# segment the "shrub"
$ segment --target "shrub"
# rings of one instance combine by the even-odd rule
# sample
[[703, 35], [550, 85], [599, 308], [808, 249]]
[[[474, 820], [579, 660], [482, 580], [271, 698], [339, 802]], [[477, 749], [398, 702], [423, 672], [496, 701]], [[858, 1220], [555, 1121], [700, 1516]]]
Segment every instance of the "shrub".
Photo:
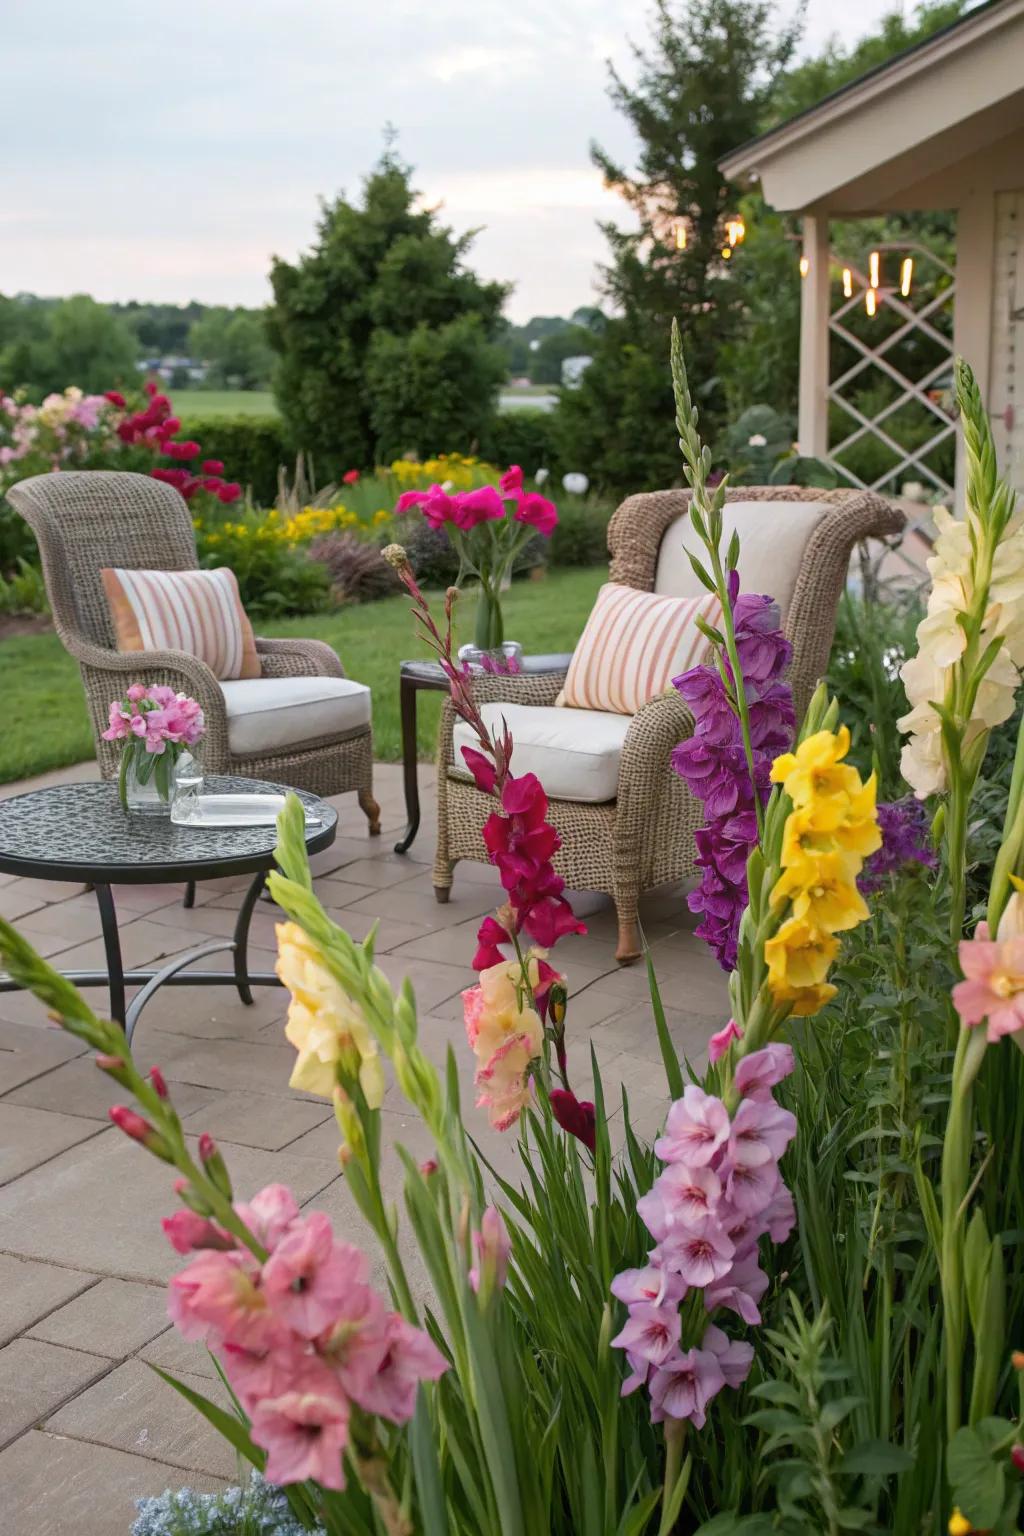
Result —
[[481, 457], [503, 467], [518, 463], [529, 477], [541, 468], [547, 468], [552, 478], [558, 480], [565, 469], [578, 467], [565, 463], [559, 439], [559, 418], [557, 413], [525, 408], [517, 408], [495, 416], [481, 436], [479, 447]]
[[182, 420], [182, 432], [186, 439], [196, 439], [202, 442], [204, 455], [208, 458], [220, 460], [230, 467], [232, 478], [246, 488], [253, 502], [259, 505], [273, 505], [277, 493], [279, 469], [294, 460], [295, 455], [283, 422], [276, 416], [239, 416], [233, 417], [211, 416]]
[[325, 567], [310, 559], [305, 548], [295, 543], [283, 525], [260, 513], [246, 513], [234, 521], [208, 524], [197, 520], [196, 537], [200, 564], [206, 568], [228, 566], [236, 576], [244, 605], [255, 615], [272, 616], [318, 611], [327, 604], [329, 580]]
[[410, 450], [426, 453], [450, 447], [466, 451], [478, 440], [494, 413], [494, 399], [505, 370], [500, 351], [489, 343], [480, 315], [464, 314], [437, 328], [421, 322], [408, 336], [378, 330], [371, 342], [366, 363], [366, 385], [371, 399], [371, 422], [377, 458], [387, 460]]
[[405, 548], [418, 584], [427, 587], [447, 587], [455, 582], [459, 569], [459, 559], [444, 529], [433, 529], [416, 513], [405, 514], [408, 520], [400, 531], [399, 540]]
[[566, 495], [558, 501], [559, 520], [551, 535], [549, 559], [553, 567], [581, 567], [605, 564], [608, 558], [607, 531], [612, 511], [610, 503]]
[[320, 563], [329, 575], [332, 599], [336, 604], [365, 602], [393, 595], [402, 588], [394, 569], [383, 559], [379, 546], [367, 542], [351, 532], [332, 532], [319, 537], [308, 547], [309, 559]]

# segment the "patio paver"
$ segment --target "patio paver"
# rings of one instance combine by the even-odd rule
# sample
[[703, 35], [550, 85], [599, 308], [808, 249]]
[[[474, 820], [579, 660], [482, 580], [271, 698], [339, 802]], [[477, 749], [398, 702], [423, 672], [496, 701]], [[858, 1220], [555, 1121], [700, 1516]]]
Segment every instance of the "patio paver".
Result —
[[[202, 1347], [185, 1343], [167, 1326], [162, 1285], [181, 1263], [161, 1237], [158, 1217], [174, 1208], [170, 1173], [106, 1123], [106, 1107], [123, 1095], [95, 1069], [79, 1042], [56, 1031], [32, 998], [10, 993], [0, 997], [0, 1189], [0, 1377], [14, 1382], [3, 1402], [8, 1446], [0, 1452], [0, 1503], [4, 1536], [127, 1536], [136, 1496], [188, 1485], [206, 1489], [233, 1475], [233, 1461], [194, 1413], [147, 1366], [158, 1363], [213, 1395], [216, 1381]], [[283, 1039], [284, 996], [264, 989], [248, 1009], [227, 989], [182, 988], [156, 995], [138, 1027], [136, 1053], [140, 1066], [161, 1065], [190, 1135], [207, 1130], [223, 1142], [240, 1194], [277, 1179], [292, 1184], [300, 1201], [328, 1212], [340, 1234], [376, 1252], [338, 1168], [338, 1137], [329, 1106], [286, 1086], [295, 1054]], [[422, 768], [422, 832], [406, 858], [391, 851], [406, 822], [399, 767], [385, 764], [376, 771], [384, 834], [371, 843], [353, 796], [340, 799], [337, 843], [313, 859], [318, 892], [334, 918], [361, 939], [378, 919], [378, 964], [395, 985], [408, 975], [416, 991], [424, 1050], [439, 1066], [454, 1049], [468, 1126], [500, 1173], [516, 1173], [515, 1143], [490, 1131], [483, 1113], [474, 1109], [473, 1061], [464, 1041], [460, 992], [474, 980], [469, 965], [480, 915], [503, 898], [493, 869], [458, 865], [450, 904], [437, 905], [431, 888], [433, 773]], [[588, 894], [574, 899], [589, 935], [563, 941], [556, 955], [571, 985], [568, 1024], [575, 1087], [589, 1089], [591, 1043], [602, 1071], [614, 1147], [623, 1141], [620, 1089], [625, 1087], [637, 1131], [653, 1135], [664, 1112], [665, 1087], [642, 967], [621, 972], [614, 962], [615, 924], [610, 902]], [[725, 978], [694, 932], [682, 891], [652, 892], [641, 908], [672, 1033], [680, 1050], [697, 1059], [729, 1011]], [[244, 882], [215, 881], [199, 887], [194, 909], [183, 910], [176, 886], [124, 887], [115, 892], [126, 955], [144, 963], [230, 931]], [[89, 897], [80, 887], [17, 879], [0, 884], [0, 906], [61, 966], [103, 964]], [[429, 1135], [392, 1083], [383, 1104], [384, 1182], [397, 1196], [402, 1175], [396, 1142], [420, 1159], [433, 1150]], [[260, 906], [253, 923], [253, 964], [272, 966], [274, 909]], [[81, 765], [47, 780], [94, 778], [93, 765]], [[427, 1285], [413, 1254], [408, 1255], [413, 1284]]]

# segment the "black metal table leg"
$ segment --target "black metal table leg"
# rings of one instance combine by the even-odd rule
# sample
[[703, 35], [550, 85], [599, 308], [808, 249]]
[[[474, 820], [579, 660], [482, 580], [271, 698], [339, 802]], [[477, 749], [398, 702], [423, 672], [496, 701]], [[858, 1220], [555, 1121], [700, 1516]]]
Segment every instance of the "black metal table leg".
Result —
[[253, 1002], [248, 967], [248, 937], [252, 913], [265, 884], [266, 872], [260, 872], [255, 876], [241, 904], [235, 926], [233, 952], [235, 983], [242, 1003], [250, 1006]]
[[182, 905], [186, 909], [190, 909], [194, 908], [195, 901], [196, 883], [193, 879], [186, 882]]
[[112, 1019], [124, 1029], [126, 1020], [125, 981], [115, 906], [110, 885], [96, 882], [94, 889], [101, 920], [109, 986], [110, 1014]]
[[394, 852], [401, 854], [406, 853], [417, 835], [420, 823], [420, 807], [418, 789], [417, 724], [417, 685], [412, 679], [402, 676], [400, 680], [400, 708], [404, 788], [407, 814], [407, 828], [402, 838], [394, 846]]

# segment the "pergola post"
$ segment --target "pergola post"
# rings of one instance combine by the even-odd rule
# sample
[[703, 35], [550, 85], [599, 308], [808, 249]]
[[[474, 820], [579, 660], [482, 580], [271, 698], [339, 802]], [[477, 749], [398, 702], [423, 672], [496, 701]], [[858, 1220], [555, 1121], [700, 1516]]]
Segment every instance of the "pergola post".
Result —
[[828, 448], [829, 339], [830, 288], [829, 267], [829, 221], [827, 213], [804, 215], [802, 220], [803, 240], [803, 265], [802, 269], [798, 438], [801, 455], [825, 458]]

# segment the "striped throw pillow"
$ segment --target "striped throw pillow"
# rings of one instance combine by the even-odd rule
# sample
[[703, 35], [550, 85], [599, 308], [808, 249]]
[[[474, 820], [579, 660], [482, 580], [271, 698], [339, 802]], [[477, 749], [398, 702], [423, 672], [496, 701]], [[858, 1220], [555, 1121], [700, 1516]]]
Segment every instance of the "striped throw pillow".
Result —
[[602, 586], [572, 658], [558, 703], [566, 706], [631, 715], [670, 686], [672, 678], [698, 664], [709, 644], [695, 623], [698, 616], [714, 624], [720, 616], [720, 605], [713, 593], [697, 598], [678, 598], [639, 591], [624, 585], [609, 583]]
[[236, 576], [229, 568], [169, 572], [103, 568], [101, 575], [114, 627], [119, 652], [170, 650], [185, 652], [205, 662], [219, 680], [257, 678], [262, 674], [253, 631], [241, 602]]

